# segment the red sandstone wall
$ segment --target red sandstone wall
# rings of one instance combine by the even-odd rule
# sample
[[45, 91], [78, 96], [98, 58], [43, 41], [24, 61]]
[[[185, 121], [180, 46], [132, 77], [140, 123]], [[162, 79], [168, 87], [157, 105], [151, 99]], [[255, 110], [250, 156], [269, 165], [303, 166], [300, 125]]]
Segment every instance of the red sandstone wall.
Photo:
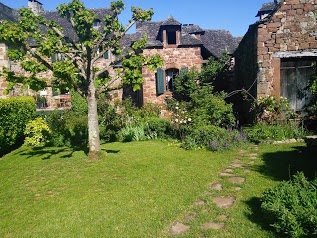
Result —
[[317, 0], [286, 0], [269, 22], [258, 25], [258, 36], [257, 53], [259, 66], [263, 69], [261, 74], [258, 79], [258, 97], [263, 97], [269, 95], [280, 95], [279, 87], [280, 81], [279, 70], [279, 63], [280, 59], [276, 57], [276, 53], [283, 52], [288, 52], [309, 51], [312, 49], [317, 49], [317, 43], [316, 39], [317, 27], [315, 14], [317, 11]]
[[[196, 67], [200, 71], [202, 63], [201, 55], [201, 51], [200, 47], [193, 47], [189, 48], [174, 48], [152, 49], [144, 49], [144, 56], [151, 56], [157, 54], [161, 56], [164, 62], [162, 69], [165, 70], [171, 68], [175, 68], [180, 69], [185, 67], [190, 68]], [[156, 95], [156, 86], [155, 71], [152, 71], [147, 68], [144, 68], [142, 73], [143, 73], [144, 80], [143, 89], [143, 93], [144, 103], [151, 102], [155, 104], [163, 106], [166, 98], [172, 96], [172, 92], [167, 92], [161, 95]]]

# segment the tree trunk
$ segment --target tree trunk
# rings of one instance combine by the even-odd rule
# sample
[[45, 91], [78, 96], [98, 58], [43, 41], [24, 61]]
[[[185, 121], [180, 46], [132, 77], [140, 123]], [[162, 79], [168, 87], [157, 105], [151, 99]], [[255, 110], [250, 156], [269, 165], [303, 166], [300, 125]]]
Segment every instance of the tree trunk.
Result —
[[88, 130], [89, 150], [89, 158], [93, 160], [97, 160], [98, 158], [98, 153], [100, 150], [100, 143], [99, 126], [98, 119], [97, 106], [97, 102], [95, 93], [96, 91], [93, 79], [89, 84], [87, 100], [88, 106]]

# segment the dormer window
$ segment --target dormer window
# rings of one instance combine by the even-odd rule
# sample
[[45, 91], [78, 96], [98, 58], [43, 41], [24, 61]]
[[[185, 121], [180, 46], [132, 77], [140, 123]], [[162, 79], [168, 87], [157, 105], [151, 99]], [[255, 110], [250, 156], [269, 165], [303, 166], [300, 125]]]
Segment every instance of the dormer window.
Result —
[[167, 29], [167, 41], [166, 41], [168, 45], [175, 45], [177, 44], [177, 40], [175, 39], [177, 39], [176, 32], [177, 31], [173, 30], [168, 31]]
[[93, 26], [96, 30], [97, 29], [100, 27], [101, 21], [98, 19], [96, 19], [93, 24]]

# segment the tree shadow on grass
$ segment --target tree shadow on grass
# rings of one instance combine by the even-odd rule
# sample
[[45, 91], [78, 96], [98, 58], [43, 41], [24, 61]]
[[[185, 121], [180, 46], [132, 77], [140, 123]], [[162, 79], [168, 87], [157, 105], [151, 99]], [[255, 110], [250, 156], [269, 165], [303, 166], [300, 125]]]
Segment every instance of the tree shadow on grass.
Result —
[[67, 159], [72, 158], [74, 153], [79, 151], [83, 151], [88, 157], [89, 148], [85, 146], [81, 147], [34, 147], [31, 149], [26, 150], [22, 151], [21, 155], [26, 156], [27, 156], [27, 159], [38, 157], [42, 159], [42, 160], [46, 160], [50, 159], [54, 156], [60, 155], [59, 156], [59, 158]]
[[289, 180], [295, 173], [299, 171], [303, 171], [305, 175], [308, 179], [314, 179], [317, 174], [317, 160], [316, 151], [311, 150], [305, 146], [299, 146], [293, 147], [291, 151], [279, 151], [270, 153], [266, 153], [262, 155], [263, 165], [254, 168], [254, 169], [265, 176], [269, 177], [271, 179], [276, 181]]
[[[296, 147], [292, 147], [292, 151], [279, 151], [268, 153], [266, 153], [261, 156], [265, 164], [258, 166], [254, 166], [254, 170], [271, 179], [277, 181], [289, 180], [295, 173], [299, 171], [303, 171], [305, 175], [308, 179], [314, 179], [317, 174], [317, 160], [316, 151], [311, 150], [305, 146], [298, 146]], [[265, 217], [261, 210], [261, 198], [254, 197], [249, 200], [245, 202], [249, 207], [251, 211], [251, 214], [246, 214], [249, 220], [261, 226], [265, 230], [272, 232], [274, 232], [268, 221]]]

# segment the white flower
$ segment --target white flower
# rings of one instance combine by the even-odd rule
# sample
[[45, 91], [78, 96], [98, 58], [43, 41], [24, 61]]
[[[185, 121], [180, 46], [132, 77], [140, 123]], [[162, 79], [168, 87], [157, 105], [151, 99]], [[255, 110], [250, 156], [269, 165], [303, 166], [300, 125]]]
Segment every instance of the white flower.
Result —
[[178, 119], [175, 119], [176, 124], [178, 121]]
[[190, 123], [192, 119], [190, 118], [188, 118], [188, 120]]
[[175, 107], [176, 110], [180, 109], [178, 108], [180, 107]]

